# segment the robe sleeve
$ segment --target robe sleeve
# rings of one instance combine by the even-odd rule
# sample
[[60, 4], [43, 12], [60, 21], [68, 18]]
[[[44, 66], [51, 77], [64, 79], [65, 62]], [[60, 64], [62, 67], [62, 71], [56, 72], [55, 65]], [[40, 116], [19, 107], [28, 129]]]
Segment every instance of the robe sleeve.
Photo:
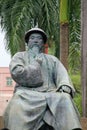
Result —
[[23, 52], [18, 52], [20, 53], [16, 53], [13, 57], [11, 61], [9, 66], [11, 75], [15, 82], [20, 85], [28, 87], [35, 87], [39, 86], [43, 84], [41, 70], [40, 71], [40, 66], [36, 61], [34, 64], [30, 64], [26, 65], [24, 58], [27, 58], [23, 56]]
[[69, 86], [67, 87], [71, 88], [71, 95], [74, 96], [75, 92], [75, 90], [73, 86], [72, 82], [67, 71], [61, 62], [57, 59], [56, 60], [54, 63], [55, 68], [54, 66], [55, 70], [55, 80], [57, 88], [57, 92], [61, 87], [62, 86]]

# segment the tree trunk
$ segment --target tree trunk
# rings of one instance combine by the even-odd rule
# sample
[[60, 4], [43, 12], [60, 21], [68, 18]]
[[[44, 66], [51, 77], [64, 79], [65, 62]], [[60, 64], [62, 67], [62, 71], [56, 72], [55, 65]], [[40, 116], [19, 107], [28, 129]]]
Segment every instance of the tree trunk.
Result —
[[82, 112], [84, 113], [82, 113], [84, 117], [87, 117], [87, 0], [82, 0], [82, 13], [81, 17], [82, 15], [81, 19], [82, 25], [81, 23], [82, 27], [81, 25], [82, 29], [81, 28], [82, 32], [82, 40], [81, 38], [82, 42], [81, 40], [82, 45], [81, 56], [82, 62], [81, 60], [82, 68]]
[[60, 24], [60, 59], [63, 64], [68, 71], [68, 52], [69, 46], [68, 48], [69, 44], [68, 45], [69, 41], [69, 28], [68, 23], [64, 23], [66, 24]]
[[60, 0], [60, 59], [63, 64], [67, 70], [68, 68], [68, 50], [69, 36], [69, 21], [68, 16], [70, 15], [68, 15], [69, 1], [67, 0]]

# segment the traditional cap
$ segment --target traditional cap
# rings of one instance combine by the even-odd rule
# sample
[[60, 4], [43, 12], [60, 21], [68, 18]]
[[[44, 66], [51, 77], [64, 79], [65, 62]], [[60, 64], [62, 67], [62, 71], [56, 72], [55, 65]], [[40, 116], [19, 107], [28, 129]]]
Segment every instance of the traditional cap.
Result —
[[25, 42], [28, 43], [29, 37], [32, 33], [40, 33], [42, 36], [44, 41], [44, 45], [45, 44], [47, 40], [47, 36], [46, 33], [41, 29], [36, 27], [34, 28], [33, 28], [29, 30], [25, 33]]

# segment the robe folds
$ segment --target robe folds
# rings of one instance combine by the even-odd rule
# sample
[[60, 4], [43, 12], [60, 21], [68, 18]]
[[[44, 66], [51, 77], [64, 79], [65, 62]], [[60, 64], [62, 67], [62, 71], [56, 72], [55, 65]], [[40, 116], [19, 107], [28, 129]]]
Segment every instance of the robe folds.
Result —
[[[15, 91], [12, 98], [7, 107], [4, 114], [4, 126], [10, 130], [39, 130], [45, 123], [53, 127], [54, 130], [72, 130], [77, 129], [81, 130], [81, 128], [78, 111], [73, 102], [73, 98], [75, 93], [75, 90], [70, 79], [66, 70], [60, 61], [55, 57], [54, 56], [42, 53], [39, 54], [31, 60], [31, 58], [28, 51], [24, 52], [20, 52], [14, 55], [14, 56], [11, 61], [10, 66], [10, 70], [12, 77], [16, 82], [16, 86]], [[71, 94], [66, 93], [62, 92], [58, 92], [62, 85], [65, 85], [71, 88]], [[37, 58], [43, 59], [42, 60], [41, 64], [37, 63]]]

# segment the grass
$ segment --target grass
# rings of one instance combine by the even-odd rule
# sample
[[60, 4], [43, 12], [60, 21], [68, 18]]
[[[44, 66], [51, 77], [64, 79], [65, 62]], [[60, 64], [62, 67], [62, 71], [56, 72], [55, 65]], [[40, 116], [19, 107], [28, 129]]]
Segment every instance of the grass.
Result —
[[74, 87], [76, 91], [75, 98], [74, 96], [74, 101], [76, 105], [76, 108], [77, 106], [79, 113], [80, 111], [80, 115], [82, 115], [82, 96], [81, 83], [81, 77], [80, 73], [76, 73], [72, 74], [70, 72], [70, 77], [73, 83]]

